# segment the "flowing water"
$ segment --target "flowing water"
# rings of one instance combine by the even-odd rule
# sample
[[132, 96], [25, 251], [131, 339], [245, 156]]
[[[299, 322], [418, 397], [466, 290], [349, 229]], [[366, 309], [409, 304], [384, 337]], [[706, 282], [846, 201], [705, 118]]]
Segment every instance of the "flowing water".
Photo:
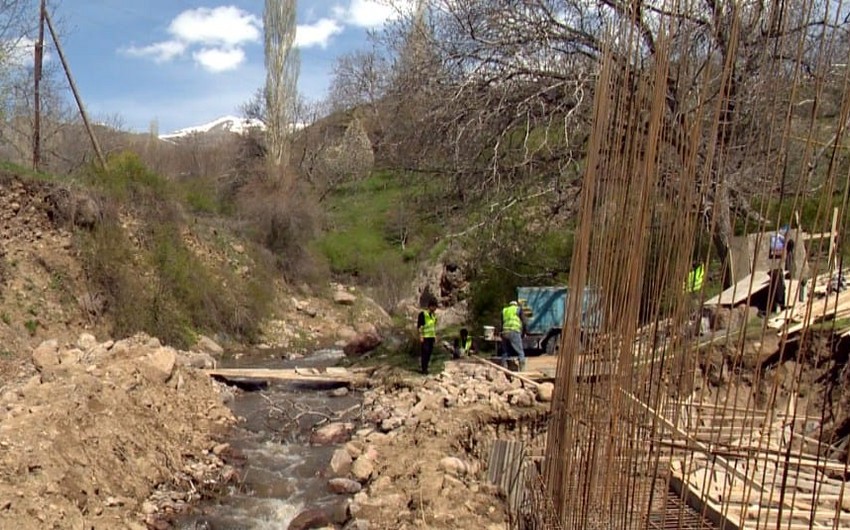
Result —
[[[217, 500], [202, 503], [193, 514], [181, 517], [174, 523], [178, 530], [286, 530], [294, 517], [304, 510], [320, 510], [328, 514], [329, 520], [343, 522], [347, 497], [327, 492], [327, 469], [335, 446], [313, 446], [308, 443], [311, 429], [317, 422], [326, 421], [323, 415], [332, 416], [342, 411], [356, 409], [361, 397], [354, 392], [342, 397], [331, 397], [328, 392], [333, 387], [280, 382], [255, 391], [240, 392], [230, 405], [236, 416], [246, 418], [228, 441], [233, 449], [244, 458], [240, 483], [230, 488], [229, 494]], [[335, 350], [323, 350], [298, 361], [260, 360], [254, 354], [228, 363], [228, 367], [288, 368], [299, 367], [319, 367], [333, 365], [343, 354]]]

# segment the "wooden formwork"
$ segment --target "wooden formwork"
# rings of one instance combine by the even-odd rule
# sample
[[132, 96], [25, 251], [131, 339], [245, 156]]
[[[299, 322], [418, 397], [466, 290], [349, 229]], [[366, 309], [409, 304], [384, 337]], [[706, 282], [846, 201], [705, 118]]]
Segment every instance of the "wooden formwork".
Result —
[[674, 428], [669, 429], [671, 433], [670, 484], [683, 500], [704, 514], [723, 530], [761, 530], [773, 529], [796, 530], [820, 528], [850, 529], [850, 494], [845, 479], [848, 469], [845, 463], [823, 457], [820, 442], [803, 434], [804, 424], [815, 422], [814, 418], [796, 415], [792, 403], [785, 413], [778, 414], [756, 409], [700, 403], [683, 403]]

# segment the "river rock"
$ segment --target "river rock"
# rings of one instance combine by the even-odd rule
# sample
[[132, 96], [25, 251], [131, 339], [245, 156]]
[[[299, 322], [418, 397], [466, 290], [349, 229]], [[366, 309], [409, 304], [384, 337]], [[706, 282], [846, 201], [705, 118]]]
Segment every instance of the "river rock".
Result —
[[330, 463], [330, 467], [332, 474], [339, 477], [348, 475], [351, 470], [353, 461], [352, 457], [346, 449], [336, 449], [333, 454]]
[[379, 335], [371, 333], [360, 333], [346, 344], [343, 349], [344, 353], [348, 356], [356, 356], [363, 355], [375, 349], [382, 344], [382, 340]]
[[365, 453], [355, 460], [352, 466], [352, 474], [356, 479], [362, 483], [368, 481], [374, 471], [374, 463]]
[[551, 383], [546, 382], [541, 384], [537, 387], [537, 399], [542, 402], [551, 402], [553, 397], [554, 385]]
[[404, 422], [404, 418], [397, 416], [393, 416], [382, 421], [380, 427], [381, 430], [386, 433], [394, 430], [400, 427]]
[[328, 487], [331, 492], [338, 494], [355, 494], [361, 491], [362, 487], [359, 482], [346, 478], [333, 478], [328, 481]]
[[336, 304], [350, 306], [354, 304], [357, 299], [356, 296], [348, 292], [340, 290], [334, 291], [333, 299]]
[[365, 446], [361, 441], [354, 440], [345, 444], [345, 449], [353, 460], [358, 457], [364, 452]]
[[348, 388], [346, 387], [340, 387], [330, 391], [329, 394], [332, 397], [342, 397], [347, 396], [350, 392]]
[[364, 520], [358, 519], [353, 519], [344, 526], [343, 530], [370, 530], [370, 526], [369, 522]]
[[310, 440], [312, 444], [319, 445], [326, 445], [342, 443], [346, 442], [354, 427], [351, 423], [333, 422], [320, 428], [312, 433]]
[[324, 511], [316, 508], [310, 508], [299, 513], [290, 523], [287, 530], [307, 530], [325, 527], [331, 524], [330, 518], [328, 516]]

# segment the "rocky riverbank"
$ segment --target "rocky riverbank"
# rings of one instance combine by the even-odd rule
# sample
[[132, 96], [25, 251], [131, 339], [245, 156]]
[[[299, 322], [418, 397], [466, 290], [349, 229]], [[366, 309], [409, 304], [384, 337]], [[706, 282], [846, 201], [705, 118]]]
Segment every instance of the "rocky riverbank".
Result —
[[[444, 373], [426, 378], [389, 371], [376, 376], [378, 382], [363, 395], [363, 426], [351, 434], [351, 440], [335, 452], [327, 470], [329, 490], [354, 496], [348, 506], [349, 519], [345, 529], [471, 528], [503, 529], [507, 520], [505, 503], [496, 487], [486, 481], [486, 458], [493, 439], [512, 435], [499, 432], [496, 425], [545, 417], [551, 397], [551, 385], [545, 384], [538, 388], [526, 388], [523, 383], [491, 367], [465, 360], [447, 363]], [[314, 434], [314, 443], [331, 443], [346, 439], [354, 425], [339, 423], [325, 426]], [[294, 521], [289, 530], [318, 528], [322, 520]]]

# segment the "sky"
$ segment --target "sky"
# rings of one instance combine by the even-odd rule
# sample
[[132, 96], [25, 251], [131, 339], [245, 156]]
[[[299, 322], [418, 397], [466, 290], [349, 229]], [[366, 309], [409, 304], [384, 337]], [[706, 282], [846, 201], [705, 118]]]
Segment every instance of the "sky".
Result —
[[[119, 124], [125, 129], [142, 132], [149, 131], [152, 120], [156, 120], [160, 134], [208, 122], [225, 115], [239, 114], [239, 109], [265, 82], [262, 35], [262, 0], [48, 0], [54, 20], [61, 21], [61, 42], [82, 97], [93, 120]], [[370, 47], [366, 32], [379, 29], [398, 14], [382, 0], [304, 0], [298, 2], [296, 43], [301, 53], [299, 89], [306, 98], [317, 101], [326, 95], [336, 57], [353, 50]], [[56, 53], [49, 50], [51, 60], [55, 60]]]

